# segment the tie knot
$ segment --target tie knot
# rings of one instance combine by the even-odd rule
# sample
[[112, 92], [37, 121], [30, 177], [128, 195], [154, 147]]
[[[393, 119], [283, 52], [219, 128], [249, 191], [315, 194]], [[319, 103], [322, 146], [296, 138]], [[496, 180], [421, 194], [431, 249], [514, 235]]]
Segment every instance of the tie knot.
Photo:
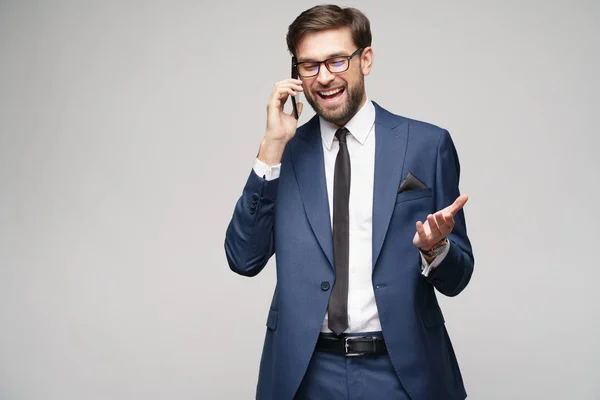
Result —
[[344, 128], [340, 128], [336, 131], [335, 135], [339, 142], [344, 143], [346, 143], [346, 137], [349, 132], [347, 128], [343, 127]]

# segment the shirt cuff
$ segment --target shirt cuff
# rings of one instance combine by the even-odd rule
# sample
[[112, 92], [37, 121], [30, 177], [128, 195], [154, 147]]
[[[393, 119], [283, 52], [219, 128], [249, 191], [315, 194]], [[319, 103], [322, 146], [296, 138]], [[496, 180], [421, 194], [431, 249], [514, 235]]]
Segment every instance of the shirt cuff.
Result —
[[421, 252], [419, 252], [421, 258], [422, 274], [423, 276], [428, 277], [429, 273], [441, 263], [449, 252], [450, 242], [448, 241], [443, 250], [433, 261], [431, 264], [428, 263]]
[[268, 181], [270, 181], [279, 178], [280, 174], [280, 170], [281, 164], [279, 164], [272, 166], [267, 165], [262, 162], [256, 158], [253, 169], [256, 174], [260, 177]]

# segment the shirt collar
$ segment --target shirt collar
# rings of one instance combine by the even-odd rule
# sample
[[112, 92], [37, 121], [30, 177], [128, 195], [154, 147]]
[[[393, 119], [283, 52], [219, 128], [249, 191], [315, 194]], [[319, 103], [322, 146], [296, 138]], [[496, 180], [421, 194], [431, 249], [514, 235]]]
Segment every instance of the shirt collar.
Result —
[[[345, 126], [353, 137], [363, 146], [368, 136], [375, 121], [375, 109], [373, 104], [367, 97], [367, 100], [363, 106]], [[338, 126], [319, 117], [321, 134], [322, 139], [328, 151], [331, 149], [332, 145]]]

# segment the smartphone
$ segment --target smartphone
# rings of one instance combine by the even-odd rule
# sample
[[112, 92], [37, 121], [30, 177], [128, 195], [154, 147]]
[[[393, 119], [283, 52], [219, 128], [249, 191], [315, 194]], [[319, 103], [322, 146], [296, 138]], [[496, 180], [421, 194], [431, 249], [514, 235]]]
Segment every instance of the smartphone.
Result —
[[[294, 79], [298, 79], [298, 75], [297, 70], [295, 66], [296, 60], [296, 59], [293, 55], [292, 59], [291, 72], [291, 78]], [[295, 96], [290, 96], [292, 101], [293, 110], [295, 118], [297, 119], [299, 118], [297, 108]]]

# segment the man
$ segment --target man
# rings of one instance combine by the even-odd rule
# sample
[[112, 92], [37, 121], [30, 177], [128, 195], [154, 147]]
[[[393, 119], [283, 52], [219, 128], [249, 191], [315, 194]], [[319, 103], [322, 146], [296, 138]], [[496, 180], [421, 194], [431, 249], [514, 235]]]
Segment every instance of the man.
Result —
[[[435, 126], [395, 115], [368, 99], [363, 80], [374, 63], [369, 20], [358, 10], [330, 5], [313, 7], [299, 15], [289, 28], [287, 42], [300, 79], [285, 79], [274, 86], [267, 108], [267, 127], [256, 161], [238, 201], [226, 233], [225, 250], [230, 268], [238, 274], [255, 277], [274, 254], [276, 259], [277, 283], [266, 322], [267, 328], [257, 388], [256, 399], [378, 399], [447, 400], [464, 399], [467, 395], [434, 289], [447, 296], [457, 296], [469, 282], [474, 263], [462, 209], [468, 197], [459, 194], [459, 162], [449, 132]], [[317, 115], [299, 128], [295, 116], [283, 112], [285, 101], [302, 91]]]

